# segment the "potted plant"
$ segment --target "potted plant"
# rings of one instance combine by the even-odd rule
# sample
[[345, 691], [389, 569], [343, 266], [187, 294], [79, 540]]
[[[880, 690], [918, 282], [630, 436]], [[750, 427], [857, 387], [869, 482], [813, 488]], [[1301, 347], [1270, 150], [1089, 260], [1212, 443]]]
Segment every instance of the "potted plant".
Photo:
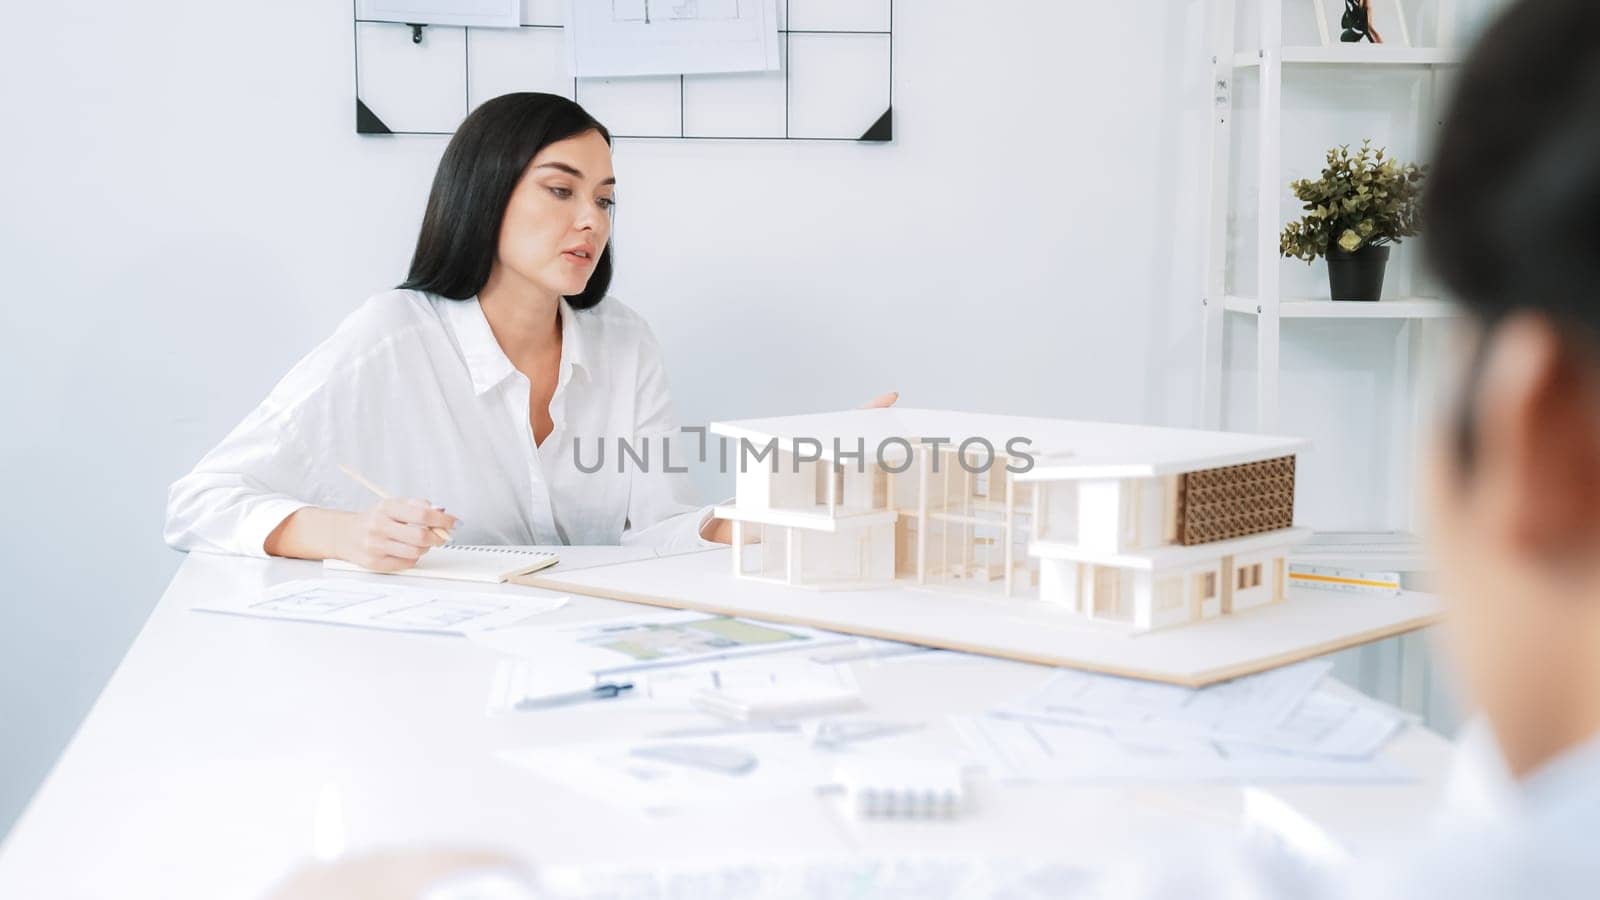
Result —
[[1379, 301], [1390, 245], [1418, 234], [1418, 202], [1426, 167], [1399, 163], [1382, 148], [1373, 149], [1369, 139], [1353, 154], [1347, 145], [1328, 150], [1326, 164], [1318, 180], [1301, 179], [1291, 182], [1291, 190], [1304, 204], [1305, 216], [1285, 226], [1280, 239], [1281, 255], [1305, 260], [1308, 264], [1321, 255], [1327, 257], [1331, 299]]

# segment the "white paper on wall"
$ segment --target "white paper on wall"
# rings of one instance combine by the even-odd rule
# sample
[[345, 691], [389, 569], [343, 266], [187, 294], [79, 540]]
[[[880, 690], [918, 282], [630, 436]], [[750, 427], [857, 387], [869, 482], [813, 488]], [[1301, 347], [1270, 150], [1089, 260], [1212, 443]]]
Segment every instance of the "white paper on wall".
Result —
[[607, 77], [773, 71], [780, 69], [777, 0], [568, 0], [566, 30], [569, 71], [574, 77]]

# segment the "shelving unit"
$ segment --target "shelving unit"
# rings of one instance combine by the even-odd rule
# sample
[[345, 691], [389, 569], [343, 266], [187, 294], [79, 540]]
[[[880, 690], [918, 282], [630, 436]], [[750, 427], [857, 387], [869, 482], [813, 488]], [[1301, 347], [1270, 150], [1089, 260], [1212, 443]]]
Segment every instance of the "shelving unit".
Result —
[[1327, 566], [1365, 571], [1419, 572], [1424, 568], [1423, 544], [1417, 536], [1407, 531], [1386, 532], [1320, 532], [1292, 553], [1292, 562], [1312, 566]]
[[[1441, 70], [1461, 63], [1462, 53], [1453, 46], [1453, 0], [1437, 0], [1433, 47], [1333, 43], [1321, 46], [1283, 45], [1283, 0], [1260, 0], [1258, 47], [1236, 47], [1236, 0], [1213, 0], [1211, 69], [1213, 93], [1203, 308], [1201, 408], [1205, 427], [1224, 428], [1224, 334], [1230, 314], [1252, 318], [1256, 327], [1254, 429], [1268, 434], [1279, 428], [1281, 333], [1285, 320], [1399, 319], [1402, 323], [1394, 349], [1411, 368], [1427, 352], [1434, 324], [1455, 317], [1451, 305], [1432, 297], [1404, 296], [1373, 302], [1336, 302], [1322, 298], [1280, 296], [1279, 236], [1283, 222], [1279, 205], [1288, 188], [1280, 157], [1284, 124], [1282, 93], [1286, 72], [1292, 77], [1338, 77], [1352, 69], [1422, 72], [1433, 80]], [[1228, 233], [1235, 80], [1247, 73], [1258, 81], [1255, 188], [1255, 296], [1230, 291]], [[1303, 561], [1350, 568], [1369, 567], [1380, 560], [1386, 570], [1419, 571], [1423, 566], [1410, 503], [1390, 502], [1394, 531], [1322, 533], [1313, 538]], [[1420, 399], [1412, 396], [1390, 423], [1389, 432], [1402, 434], [1421, 411]]]
[[[1279, 298], [1279, 318], [1354, 319], [1433, 319], [1454, 318], [1457, 314], [1455, 307], [1441, 299], [1420, 297], [1398, 297], [1375, 302], [1337, 302], [1322, 298]], [[1262, 302], [1256, 298], [1225, 295], [1224, 302], [1225, 311], [1249, 315], [1260, 315], [1264, 309]]]
[[[1285, 46], [1279, 48], [1278, 60], [1284, 65], [1413, 66], [1452, 66], [1460, 63], [1462, 56], [1460, 49], [1446, 47], [1397, 47], [1364, 44], [1337, 44], [1329, 46]], [[1234, 68], [1247, 68], [1259, 65], [1264, 57], [1262, 51], [1240, 51], [1232, 55]]]

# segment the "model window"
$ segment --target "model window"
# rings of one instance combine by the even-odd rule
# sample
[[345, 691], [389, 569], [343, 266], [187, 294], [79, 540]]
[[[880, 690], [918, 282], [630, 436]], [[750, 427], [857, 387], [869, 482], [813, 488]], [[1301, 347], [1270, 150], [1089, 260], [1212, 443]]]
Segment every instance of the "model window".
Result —
[[1164, 612], [1179, 609], [1183, 606], [1183, 594], [1182, 581], [1176, 577], [1162, 582], [1157, 589], [1158, 609]]

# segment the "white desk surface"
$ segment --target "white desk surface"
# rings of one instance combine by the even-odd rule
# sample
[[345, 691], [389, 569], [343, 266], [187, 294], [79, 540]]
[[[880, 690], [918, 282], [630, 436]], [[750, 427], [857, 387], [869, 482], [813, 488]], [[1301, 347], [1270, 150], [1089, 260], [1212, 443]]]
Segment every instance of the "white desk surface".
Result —
[[[463, 638], [378, 631], [192, 612], [189, 605], [212, 592], [256, 592], [270, 583], [322, 574], [315, 563], [194, 555], [186, 560], [102, 695], [0, 850], [0, 897], [253, 898], [333, 839], [349, 850], [401, 845], [475, 845], [508, 851], [536, 863], [612, 863], [811, 855], [985, 853], [1095, 860], [1155, 828], [1198, 822], [1226, 826], [1241, 814], [1242, 789], [1228, 786], [975, 785], [973, 808], [957, 821], [861, 824], [843, 817], [829, 800], [806, 798], [724, 812], [647, 819], [550, 785], [491, 757], [497, 750], [630, 735], [704, 720], [687, 713], [651, 712], [643, 701], [625, 715], [620, 701], [493, 718], [483, 712], [496, 654]], [[1265, 788], [1358, 852], [1419, 828], [1439, 795], [1451, 747], [1442, 737], [1411, 726], [1385, 752], [1421, 779], [1398, 785], [1278, 785]], [[1048, 669], [981, 657], [936, 661], [932, 658], [854, 663], [871, 712], [932, 718], [979, 711], [1038, 682]], [[652, 608], [576, 596], [544, 621], [573, 621]]]

